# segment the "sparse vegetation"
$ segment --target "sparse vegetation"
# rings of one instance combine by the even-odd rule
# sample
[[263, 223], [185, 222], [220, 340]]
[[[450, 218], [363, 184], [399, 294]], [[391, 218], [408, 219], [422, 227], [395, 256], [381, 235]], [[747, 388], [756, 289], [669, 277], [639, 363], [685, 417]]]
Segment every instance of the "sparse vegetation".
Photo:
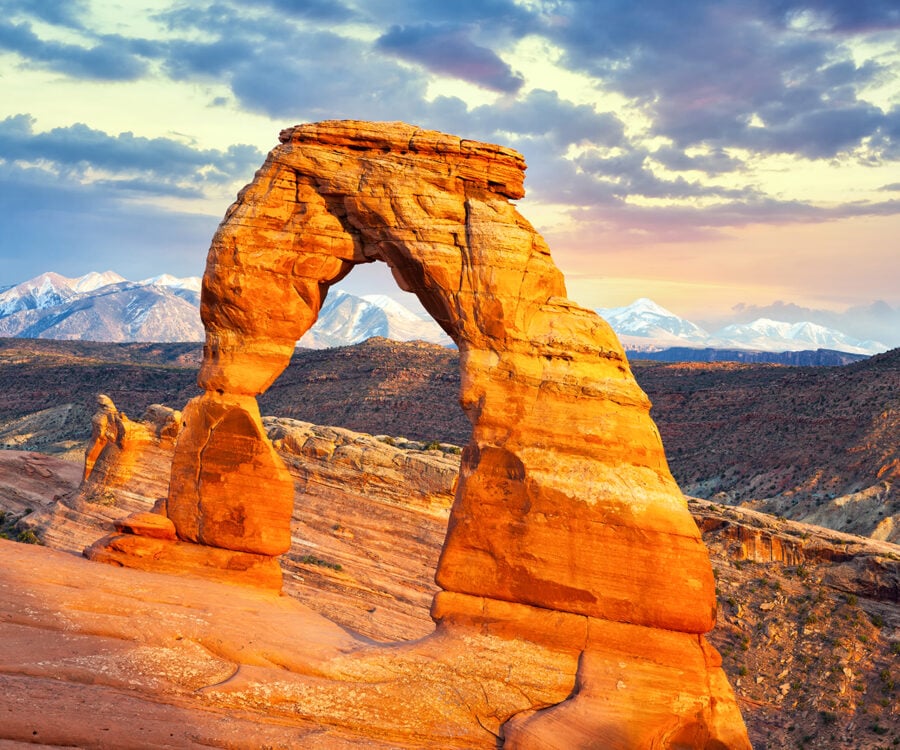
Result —
[[303, 564], [327, 568], [339, 572], [343, 570], [342, 565], [332, 562], [326, 560], [310, 554], [306, 554], [296, 559], [298, 563]]

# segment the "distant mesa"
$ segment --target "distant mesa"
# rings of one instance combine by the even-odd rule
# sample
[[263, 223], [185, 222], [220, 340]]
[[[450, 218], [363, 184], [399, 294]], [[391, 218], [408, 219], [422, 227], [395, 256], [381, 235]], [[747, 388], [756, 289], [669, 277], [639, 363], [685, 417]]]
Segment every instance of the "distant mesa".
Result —
[[[290, 127], [220, 223], [209, 252], [200, 305], [207, 338], [198, 383], [206, 391], [183, 410], [164, 511], [177, 533], [177, 541], [142, 535], [146, 518], [90, 549], [93, 557], [115, 550], [117, 564], [163, 569], [190, 547], [209, 564], [244, 569], [289, 550], [294, 490], [291, 474], [268, 438], [255, 401], [286, 368], [298, 340], [311, 328], [326, 300], [325, 292], [361, 264], [384, 261], [401, 289], [412, 292], [460, 351], [461, 404], [474, 429], [462, 456], [458, 487], [436, 575], [440, 590], [431, 606], [437, 632], [390, 654], [356, 652], [337, 668], [317, 664], [314, 674], [329, 674], [320, 719], [333, 725], [347, 683], [378, 670], [444, 669], [433, 654], [464, 653], [474, 636], [492, 638], [491, 669], [507, 681], [540, 654], [554, 653], [578, 660], [571, 679], [550, 700], [501, 689], [492, 696], [475, 673], [444, 671], [440, 684], [412, 680], [391, 699], [404, 705], [435, 689], [447, 697], [467, 693], [473, 679], [482, 687], [485, 714], [508, 749], [691, 747], [750, 749], [747, 733], [717, 653], [702, 636], [715, 624], [715, 586], [707, 550], [667, 465], [648, 399], [636, 384], [615, 333], [599, 316], [567, 299], [565, 285], [543, 240], [509, 200], [523, 197], [524, 160], [513, 150], [397, 123], [334, 121]], [[386, 707], [383, 695], [354, 690], [354, 714], [391, 710], [402, 734], [407, 717]], [[439, 730], [447, 717], [416, 714], [417, 731]]]

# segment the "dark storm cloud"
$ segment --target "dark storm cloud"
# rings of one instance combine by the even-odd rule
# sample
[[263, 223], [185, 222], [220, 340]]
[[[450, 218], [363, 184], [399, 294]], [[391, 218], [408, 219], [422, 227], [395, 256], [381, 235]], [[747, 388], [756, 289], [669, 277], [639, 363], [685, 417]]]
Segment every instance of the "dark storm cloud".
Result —
[[519, 90], [525, 82], [523, 76], [517, 73], [492, 50], [474, 43], [470, 38], [471, 30], [463, 26], [423, 24], [418, 26], [395, 26], [377, 40], [377, 48], [405, 60], [421, 64], [431, 72], [457, 78], [493, 90], [506, 93], [513, 93]]
[[45, 40], [35, 34], [28, 23], [11, 23], [0, 20], [0, 48], [21, 55], [25, 60], [24, 64], [46, 68], [78, 78], [101, 80], [134, 80], [142, 76], [147, 70], [147, 62], [141, 57], [153, 46], [148, 43], [137, 43], [121, 36], [111, 35], [101, 37], [90, 47]]
[[[256, 148], [245, 145], [233, 145], [226, 150], [198, 149], [174, 139], [137, 137], [128, 132], [113, 136], [80, 123], [43, 132], [34, 132], [33, 119], [27, 115], [15, 115], [0, 121], [0, 156], [8, 162], [39, 164], [43, 170], [76, 175], [84, 174], [89, 168], [122, 175], [122, 181], [108, 180], [105, 185], [112, 187], [118, 185], [130, 191], [138, 189], [141, 184], [153, 185], [152, 193], [180, 196], [198, 194], [203, 183], [225, 183], [247, 173], [261, 162], [263, 156]], [[135, 172], [145, 174], [144, 178], [133, 177]]]

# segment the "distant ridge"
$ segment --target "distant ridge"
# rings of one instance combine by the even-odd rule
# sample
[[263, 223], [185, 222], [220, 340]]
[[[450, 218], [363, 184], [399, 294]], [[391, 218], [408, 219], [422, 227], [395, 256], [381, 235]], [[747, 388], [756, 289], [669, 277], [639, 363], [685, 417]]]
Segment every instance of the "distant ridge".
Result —
[[[188, 342], [204, 340], [205, 334], [199, 315], [201, 278], [162, 274], [138, 281], [128, 281], [112, 270], [71, 278], [50, 272], [0, 291], [0, 336], [110, 342]], [[726, 326], [713, 333], [675, 314], [645, 297], [626, 306], [595, 311], [610, 323], [631, 358], [664, 361], [714, 361], [763, 362], [798, 365], [842, 365], [889, 349], [878, 341], [856, 339], [838, 330], [807, 321], [789, 323], [766, 318]], [[382, 294], [354, 295], [336, 287], [329, 291], [314, 327], [297, 343], [302, 348], [319, 349], [353, 345], [376, 336], [398, 341], [423, 341], [452, 347], [452, 340], [433, 320], [410, 310], [392, 297]]]
[[[201, 281], [199, 277], [178, 278], [164, 273], [134, 283], [111, 271], [91, 272], [79, 278], [68, 278], [50, 271], [0, 292], [0, 337], [36, 338], [107, 342], [200, 342], [206, 335], [199, 316]], [[449, 346], [453, 343], [433, 320], [421, 317], [390, 297], [383, 295], [356, 296], [339, 289], [331, 289], [316, 324], [299, 342], [300, 347], [315, 349], [352, 345], [376, 336], [402, 341], [418, 340]]]
[[841, 366], [867, 359], [868, 355], [850, 353], [825, 349], [778, 352], [757, 351], [744, 349], [731, 349], [672, 347], [656, 351], [626, 350], [627, 357], [632, 360], [648, 360], [660, 362], [735, 362], [760, 364], [764, 363], [797, 366]]

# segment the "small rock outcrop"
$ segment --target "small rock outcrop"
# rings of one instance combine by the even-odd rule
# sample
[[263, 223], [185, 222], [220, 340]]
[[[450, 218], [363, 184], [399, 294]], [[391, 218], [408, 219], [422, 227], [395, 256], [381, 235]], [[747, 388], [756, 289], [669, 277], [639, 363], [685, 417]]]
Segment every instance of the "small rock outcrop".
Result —
[[[749, 748], [746, 731], [716, 653], [702, 637], [715, 624], [715, 587], [707, 551], [668, 467], [647, 398], [637, 385], [615, 335], [602, 318], [567, 299], [564, 283], [544, 241], [509, 201], [523, 196], [523, 157], [508, 149], [404, 125], [343, 121], [305, 125], [281, 131], [280, 142], [228, 212], [211, 243], [200, 310], [208, 334], [198, 383], [206, 391], [185, 408], [165, 509], [181, 540], [237, 555], [275, 556], [289, 549], [292, 485], [287, 467], [267, 439], [255, 400], [285, 370], [296, 342], [314, 322], [329, 287], [364, 262], [385, 261], [402, 289], [413, 292], [460, 349], [461, 402], [474, 430], [463, 455], [459, 481], [436, 577], [441, 589], [431, 610], [441, 638], [475, 632], [537, 644], [568, 654], [573, 682], [551, 702], [496, 709], [511, 721], [502, 727], [506, 748], [653, 747]], [[432, 653], [426, 638], [415, 653]], [[160, 560], [156, 550], [134, 558]]]

